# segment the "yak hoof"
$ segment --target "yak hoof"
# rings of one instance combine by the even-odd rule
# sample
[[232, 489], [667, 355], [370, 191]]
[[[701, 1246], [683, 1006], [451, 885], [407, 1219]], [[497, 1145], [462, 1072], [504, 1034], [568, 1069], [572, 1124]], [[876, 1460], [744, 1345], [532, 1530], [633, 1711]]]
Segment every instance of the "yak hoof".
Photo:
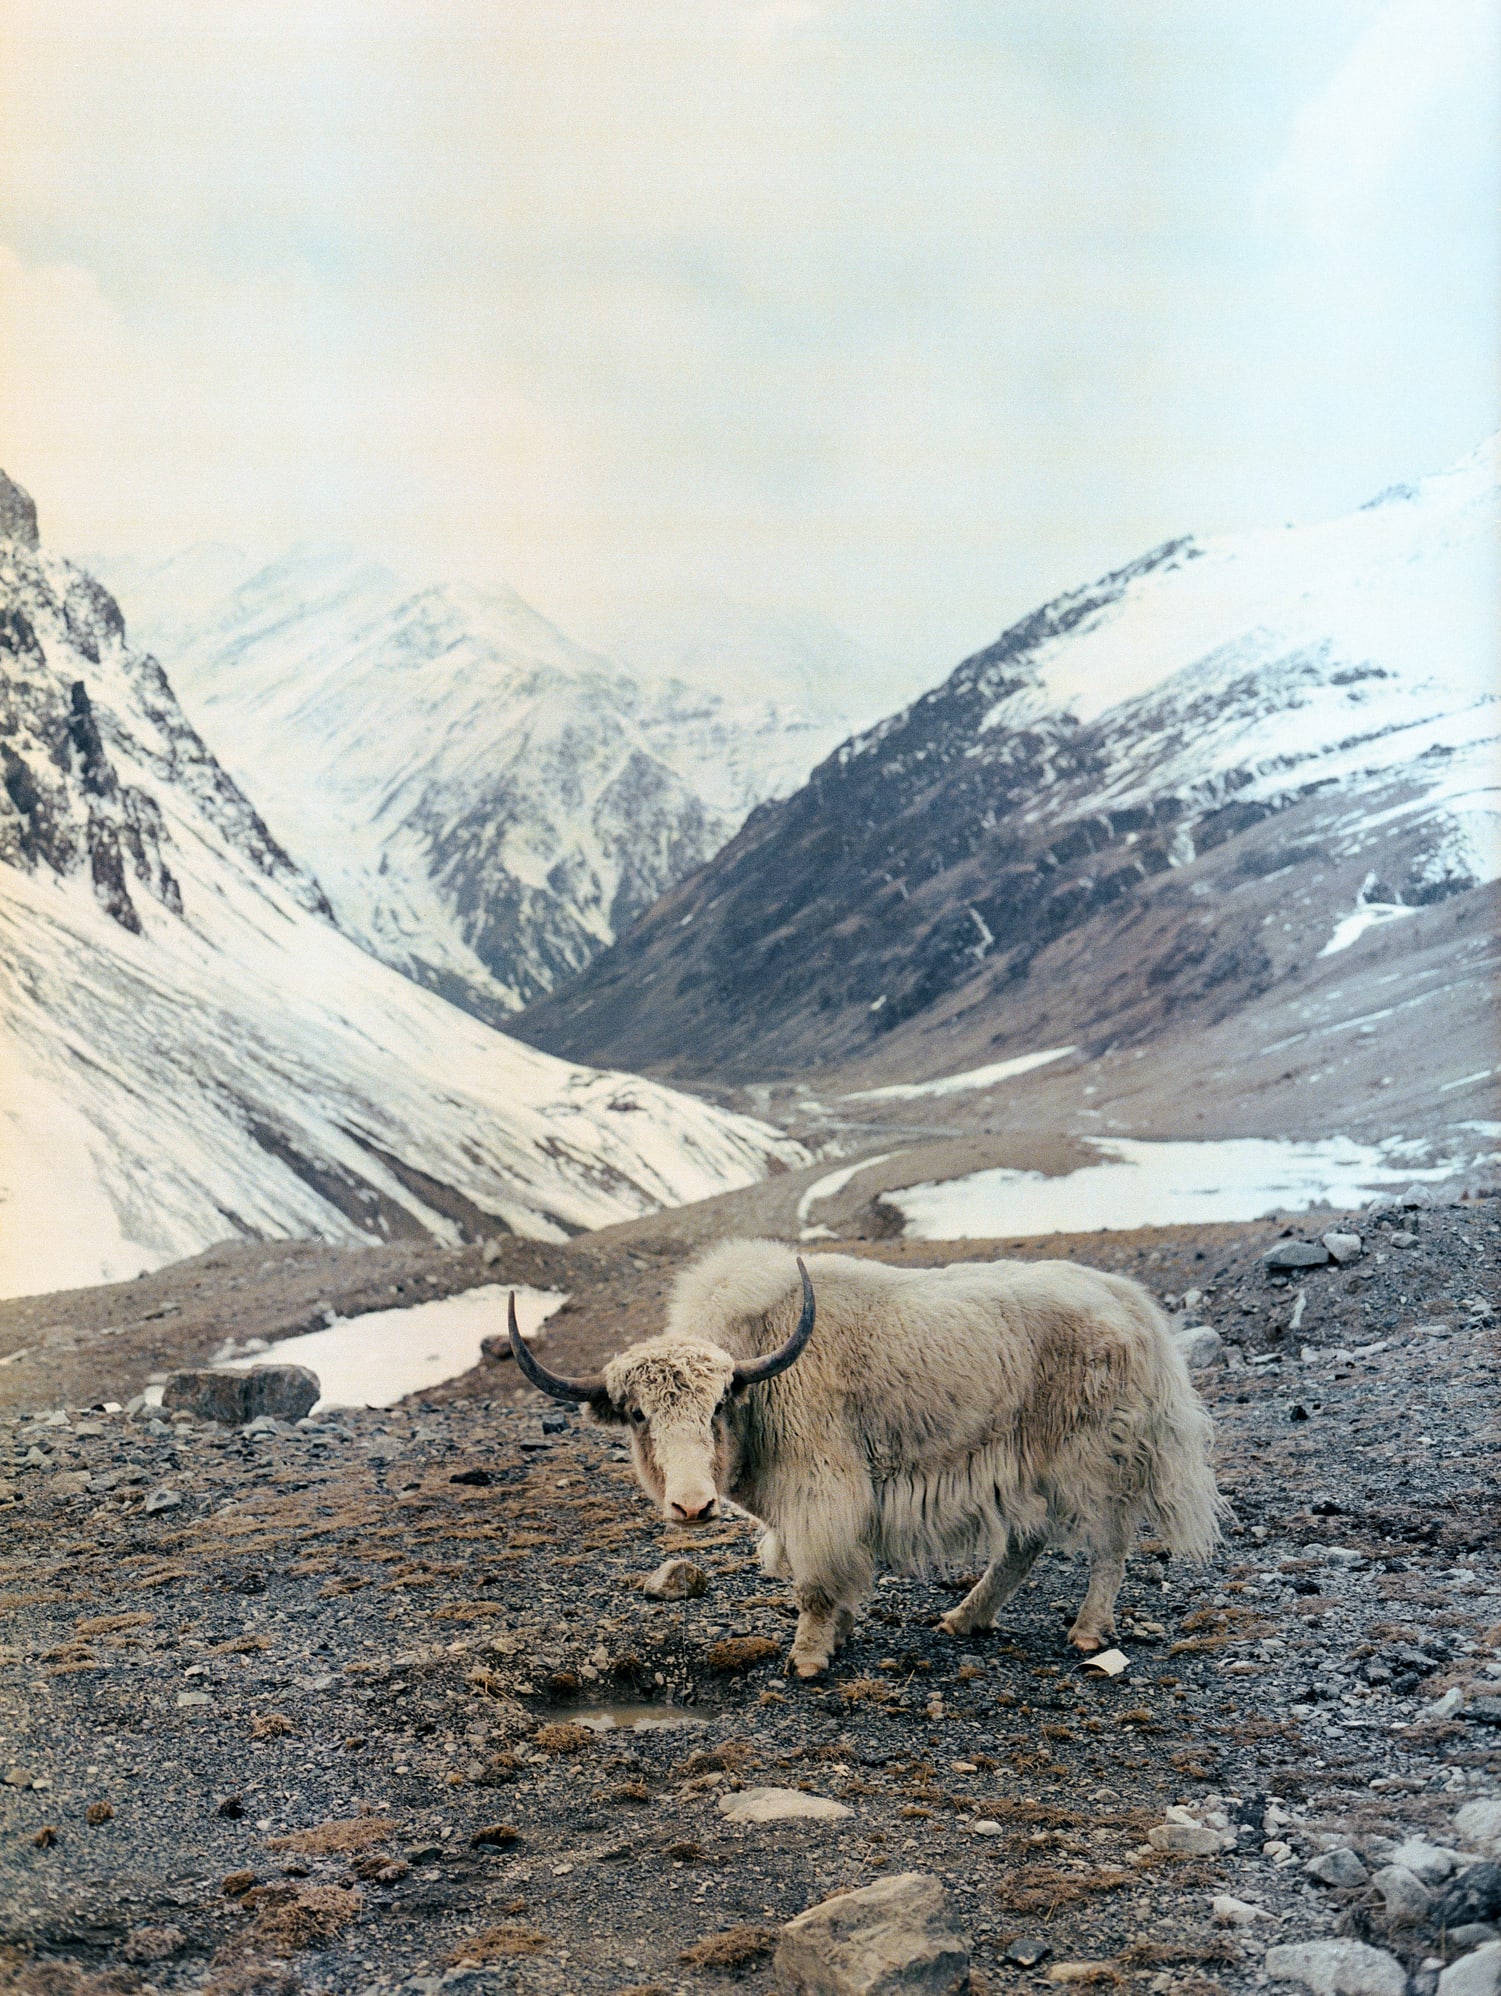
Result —
[[799, 1654], [794, 1650], [789, 1656], [786, 1667], [786, 1675], [807, 1681], [820, 1675], [826, 1670], [829, 1660], [827, 1656], [822, 1657]]
[[1104, 1640], [1102, 1636], [1075, 1628], [1070, 1631], [1068, 1640], [1077, 1649], [1086, 1654], [1094, 1653], [1103, 1647]]

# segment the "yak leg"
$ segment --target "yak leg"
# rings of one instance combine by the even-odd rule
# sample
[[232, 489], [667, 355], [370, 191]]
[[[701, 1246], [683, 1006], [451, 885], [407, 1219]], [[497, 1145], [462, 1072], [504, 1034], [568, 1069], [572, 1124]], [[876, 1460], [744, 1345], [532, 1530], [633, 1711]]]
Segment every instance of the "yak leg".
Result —
[[1126, 1556], [1134, 1531], [1134, 1521], [1117, 1514], [1108, 1523], [1091, 1549], [1090, 1579], [1086, 1595], [1068, 1635], [1069, 1642], [1085, 1653], [1098, 1651], [1115, 1629], [1115, 1602], [1124, 1577]]
[[999, 1612], [1020, 1588], [1044, 1546], [1046, 1540], [1039, 1538], [1012, 1541], [1003, 1558], [990, 1564], [982, 1578], [958, 1605], [941, 1617], [938, 1626], [952, 1635], [965, 1635], [977, 1630], [993, 1628]]
[[827, 1666], [834, 1652], [846, 1641], [855, 1624], [855, 1607], [869, 1586], [874, 1564], [864, 1552], [850, 1554], [839, 1572], [821, 1575], [817, 1581], [799, 1579], [794, 1589], [800, 1612], [793, 1645], [788, 1661], [788, 1674], [807, 1679], [820, 1674]]
[[768, 1527], [758, 1543], [758, 1556], [763, 1571], [773, 1577], [790, 1577], [791, 1569], [788, 1563], [784, 1544], [780, 1534]]

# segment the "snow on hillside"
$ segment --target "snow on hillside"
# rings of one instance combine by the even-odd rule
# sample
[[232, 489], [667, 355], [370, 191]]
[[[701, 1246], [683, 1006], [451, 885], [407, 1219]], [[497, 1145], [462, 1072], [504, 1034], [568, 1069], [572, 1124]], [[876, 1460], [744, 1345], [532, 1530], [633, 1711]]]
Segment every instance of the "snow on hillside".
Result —
[[847, 729], [841, 717], [627, 670], [573, 643], [508, 589], [412, 588], [388, 570], [338, 549], [303, 548], [259, 570], [210, 545], [158, 564], [104, 563], [105, 576], [118, 582], [134, 635], [166, 658], [187, 711], [242, 784], [259, 799], [282, 843], [320, 879], [342, 925], [385, 960], [494, 1021], [575, 973], [662, 893], [718, 849], [756, 802], [792, 790]]
[[127, 647], [114, 601], [84, 573], [37, 547], [13, 507], [0, 506], [0, 1262], [0, 1293], [17, 1294], [123, 1278], [230, 1237], [312, 1236], [357, 1242], [419, 1232], [449, 1239], [505, 1228], [548, 1239], [748, 1183], [802, 1152], [766, 1127], [633, 1077], [572, 1066], [512, 1041], [378, 962], [334, 928], [317, 884], [292, 862], [189, 725], [156, 663]]

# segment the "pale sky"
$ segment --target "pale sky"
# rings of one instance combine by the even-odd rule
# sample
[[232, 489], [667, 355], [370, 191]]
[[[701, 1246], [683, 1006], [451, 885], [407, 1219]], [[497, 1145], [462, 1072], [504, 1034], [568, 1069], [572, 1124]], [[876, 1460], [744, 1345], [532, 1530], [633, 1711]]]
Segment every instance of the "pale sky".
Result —
[[1324, 516], [1465, 454], [1496, 426], [1501, 113], [1495, 0], [0, 0], [0, 464], [33, 491], [54, 546], [156, 555], [208, 538], [269, 554], [298, 539], [342, 538], [429, 576], [508, 581], [574, 633], [597, 640], [619, 602], [704, 591], [829, 619], [927, 684], [1020, 612], [1165, 538]]

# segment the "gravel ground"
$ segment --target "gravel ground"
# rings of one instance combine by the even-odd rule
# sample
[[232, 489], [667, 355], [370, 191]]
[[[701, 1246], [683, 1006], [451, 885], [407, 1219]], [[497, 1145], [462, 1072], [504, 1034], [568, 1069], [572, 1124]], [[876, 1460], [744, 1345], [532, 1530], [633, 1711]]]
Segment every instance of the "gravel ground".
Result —
[[[612, 1438], [517, 1396], [511, 1366], [485, 1366], [435, 1401], [241, 1433], [102, 1410], [78, 1382], [89, 1347], [77, 1297], [23, 1307], [79, 1333], [28, 1373], [26, 1399], [0, 1416], [0, 1988], [40, 1992], [211, 1987], [217, 1996], [432, 1987], [546, 1992], [768, 1990], [774, 1930], [820, 1897], [893, 1870], [936, 1873], [952, 1892], [976, 1951], [976, 1987], [1042, 1989], [1061, 1963], [1095, 1964], [1070, 1979], [1205, 1996], [1257, 1985], [1267, 1945], [1339, 1933], [1388, 1950], [1431, 1992], [1440, 1962], [1477, 1940], [1445, 1931], [1441, 1899], [1394, 1927], [1370, 1878], [1411, 1835], [1473, 1851], [1456, 1813], [1501, 1791], [1501, 1366], [1494, 1327], [1501, 1214], [1491, 1203], [1354, 1219], [1367, 1250], [1354, 1266], [1271, 1280], [1259, 1263], [1278, 1226], [1093, 1237], [1088, 1258], [1127, 1268], [1227, 1340], [1227, 1363], [1201, 1376], [1237, 1521], [1214, 1567], [1167, 1564], [1143, 1543], [1122, 1590], [1124, 1675], [1097, 1682], [1062, 1641], [1084, 1577], [1066, 1558], [1047, 1558], [993, 1635], [954, 1642], [932, 1626], [966, 1582], [883, 1581], [830, 1679], [808, 1688], [780, 1675], [794, 1617], [785, 1586], [760, 1574], [748, 1524], [669, 1533], [644, 1503]], [[597, 1243], [546, 1253], [515, 1243], [468, 1280], [573, 1280], [582, 1307], [548, 1346], [555, 1363], [640, 1330], [676, 1259], [670, 1240], [611, 1256]], [[178, 1349], [159, 1316], [108, 1375], [117, 1395], [227, 1327], [212, 1298], [255, 1288], [249, 1248], [187, 1263], [174, 1279], [202, 1286], [201, 1321]], [[756, 1785], [828, 1798], [849, 1815], [742, 1825], [720, 1803]], [[635, 1583], [669, 1553], [693, 1559], [709, 1581], [702, 1598], [658, 1605]], [[580, 1728], [581, 1712], [644, 1705], [679, 1723], [649, 1731]], [[1265, 1909], [1249, 1926], [1214, 1921], [1220, 1894]], [[619, 1305], [620, 1277], [634, 1274], [648, 1302]], [[916, 1258], [902, 1243], [868, 1243], [884, 1259]], [[1000, 1250], [951, 1243], [923, 1260]], [[381, 1307], [396, 1278], [366, 1269]]]

